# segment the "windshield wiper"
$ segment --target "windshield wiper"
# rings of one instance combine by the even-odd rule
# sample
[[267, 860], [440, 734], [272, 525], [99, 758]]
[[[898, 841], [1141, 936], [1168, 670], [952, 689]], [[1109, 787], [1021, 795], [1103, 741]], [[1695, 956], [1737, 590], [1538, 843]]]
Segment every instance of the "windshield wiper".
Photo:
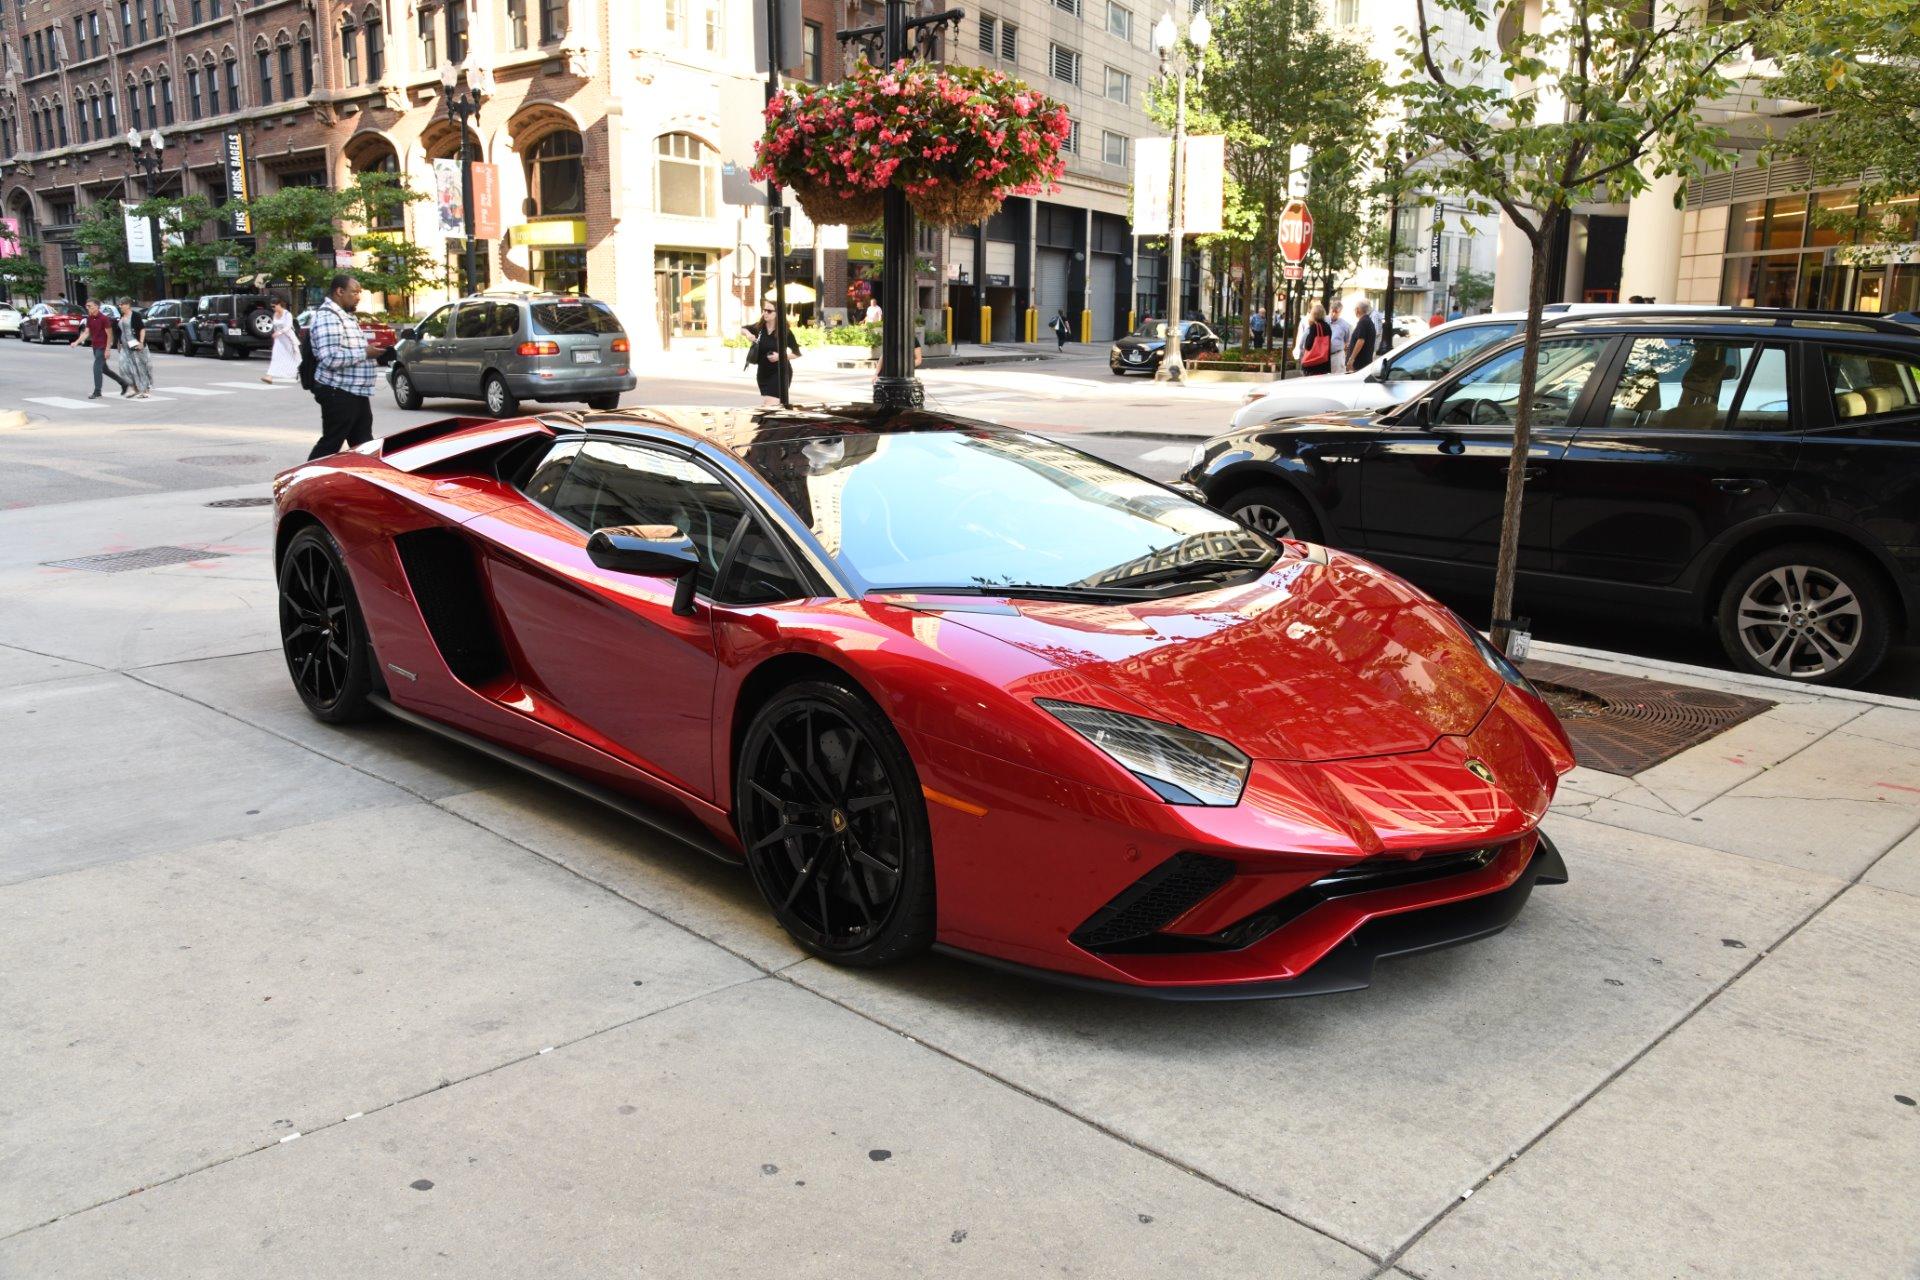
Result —
[[1221, 576], [1228, 573], [1263, 572], [1275, 562], [1271, 558], [1263, 561], [1212, 557], [1207, 557], [1136, 574], [1116, 581], [1110, 586], [1121, 590], [1183, 581], [1191, 578], [1196, 580]]

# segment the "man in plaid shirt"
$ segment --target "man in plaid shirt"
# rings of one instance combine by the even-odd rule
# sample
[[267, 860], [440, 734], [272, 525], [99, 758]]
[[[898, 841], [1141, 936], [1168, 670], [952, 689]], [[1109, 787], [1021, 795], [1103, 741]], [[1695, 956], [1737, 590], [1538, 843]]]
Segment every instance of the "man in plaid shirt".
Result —
[[354, 314], [363, 289], [356, 278], [343, 272], [331, 278], [326, 299], [311, 314], [308, 337], [315, 361], [313, 394], [322, 411], [322, 435], [308, 457], [317, 458], [368, 442], [372, 436], [371, 398], [377, 375], [377, 364], [366, 355], [366, 338]]

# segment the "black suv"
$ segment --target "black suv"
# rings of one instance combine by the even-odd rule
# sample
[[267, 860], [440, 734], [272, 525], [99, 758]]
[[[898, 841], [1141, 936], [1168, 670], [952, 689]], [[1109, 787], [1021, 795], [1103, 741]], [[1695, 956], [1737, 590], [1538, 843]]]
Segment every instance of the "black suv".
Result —
[[268, 347], [272, 341], [272, 295], [263, 293], [201, 295], [196, 302], [194, 315], [185, 327], [182, 348], [189, 354], [197, 354], [205, 348], [220, 358], [246, 358], [253, 349]]
[[[1562, 320], [1543, 334], [1520, 536], [1519, 584], [1523, 599], [1714, 627], [1732, 663], [1750, 672], [1816, 683], [1855, 684], [1920, 620], [1920, 330], [1873, 316], [1744, 309], [1694, 313], [1576, 317]], [[1377, 414], [1345, 413], [1289, 419], [1213, 439], [1198, 448], [1186, 477], [1217, 507], [1264, 531], [1351, 548], [1439, 592], [1489, 589], [1495, 563], [1523, 343], [1501, 344], [1412, 400]]]
[[197, 313], [198, 300], [193, 298], [163, 299], [155, 302], [145, 310], [145, 340], [151, 350], [180, 354], [186, 350], [186, 325]]

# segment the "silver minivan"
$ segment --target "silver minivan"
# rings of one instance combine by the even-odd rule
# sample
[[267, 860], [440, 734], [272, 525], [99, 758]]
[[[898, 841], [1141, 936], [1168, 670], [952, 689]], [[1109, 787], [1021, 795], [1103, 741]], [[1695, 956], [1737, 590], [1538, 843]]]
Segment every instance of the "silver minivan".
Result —
[[427, 397], [481, 400], [494, 417], [513, 417], [523, 401], [576, 401], [598, 410], [617, 408], [621, 393], [635, 388], [628, 337], [611, 308], [599, 301], [571, 294], [513, 294], [478, 295], [443, 306], [416, 324], [400, 331], [387, 378], [401, 409], [417, 409]]

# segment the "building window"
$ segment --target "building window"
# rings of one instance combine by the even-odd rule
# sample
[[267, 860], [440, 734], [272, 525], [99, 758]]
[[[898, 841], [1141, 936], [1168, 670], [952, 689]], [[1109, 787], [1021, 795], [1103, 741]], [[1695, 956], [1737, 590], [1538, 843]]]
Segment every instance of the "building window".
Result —
[[465, 61], [468, 49], [468, 17], [464, 0], [448, 0], [445, 10], [447, 60], [457, 65]]
[[156, 88], [154, 80], [148, 79], [143, 83], [147, 122], [149, 127], [157, 127], [160, 121]]
[[705, 253], [695, 251], [655, 250], [656, 297], [662, 338], [707, 334], [711, 328], [707, 301], [711, 292], [708, 287], [709, 258]]
[[117, 109], [117, 97], [110, 89], [104, 96], [107, 122], [108, 136], [115, 136], [119, 135], [119, 123]]
[[223, 16], [223, 0], [209, 0], [209, 19], [217, 19]]
[[192, 0], [190, 7], [190, 25], [199, 25], [204, 19], [204, 0]]
[[541, 43], [545, 44], [561, 40], [567, 33], [569, 28], [567, 18], [567, 0], [540, 0]]
[[75, 113], [76, 121], [75, 126], [78, 139], [83, 144], [91, 139], [86, 101], [84, 97], [77, 100]]
[[1056, 44], [1049, 44], [1049, 74], [1054, 78], [1078, 86], [1081, 81], [1081, 56], [1079, 52]]
[[688, 0], [664, 0], [663, 15], [665, 30], [676, 37], [678, 43], [684, 46], [688, 40]]
[[[381, 206], [374, 214], [371, 230], [404, 230], [404, 205], [399, 202], [389, 202]], [[355, 171], [391, 175], [397, 180], [399, 169], [397, 158], [391, 149], [384, 151], [376, 161]]]
[[992, 15], [982, 15], [980, 19], [979, 49], [1008, 61], [1017, 61], [1017, 47], [1018, 27]]
[[130, 46], [133, 42], [133, 23], [132, 6], [129, 0], [122, 0], [119, 9], [123, 33], [122, 40], [123, 46]]
[[1128, 164], [1128, 147], [1129, 139], [1123, 135], [1103, 131], [1102, 141], [1103, 145], [1102, 156], [1103, 162], [1109, 165], [1124, 167]]
[[240, 81], [237, 58], [230, 56], [224, 62], [229, 112], [241, 110]]
[[533, 286], [542, 292], [582, 295], [586, 293], [587, 270], [586, 251], [582, 248], [564, 248], [560, 249], [534, 249], [531, 255], [530, 272]]
[[312, 94], [314, 73], [313, 44], [310, 32], [303, 30], [300, 36], [298, 45], [302, 93], [308, 95]]
[[135, 1], [135, 16], [138, 33], [138, 41], [144, 43], [148, 38], [148, 19], [146, 9]]
[[1124, 41], [1131, 42], [1132, 38], [1134, 14], [1131, 10], [1109, 0], [1107, 8], [1107, 26], [1109, 33]]
[[381, 15], [373, 14], [367, 17], [365, 27], [366, 76], [368, 83], [378, 83], [384, 75], [384, 23]]
[[351, 25], [341, 27], [340, 35], [342, 62], [342, 78], [344, 86], [351, 87], [359, 85], [359, 29]]
[[1359, 0], [1337, 0], [1335, 11], [1336, 15], [1335, 20], [1338, 25], [1347, 26], [1359, 25]]
[[1108, 65], [1105, 69], [1105, 87], [1104, 92], [1106, 97], [1117, 102], [1126, 103], [1131, 100], [1131, 79], [1130, 74]]
[[65, 109], [63, 104], [56, 104], [54, 108], [54, 116], [57, 129], [58, 145], [63, 148], [69, 145]]
[[823, 30], [821, 22], [804, 22], [802, 36], [802, 77], [814, 83], [820, 83], [822, 78], [822, 38]]
[[657, 142], [655, 208], [658, 213], [689, 217], [711, 217], [715, 214], [718, 166], [715, 152], [702, 141], [687, 133], [661, 135]]
[[724, 10], [721, 0], [705, 0], [704, 9], [704, 47], [708, 52], [719, 54], [724, 52]]
[[41, 128], [41, 116], [37, 113], [30, 113], [30, 121], [33, 140], [34, 150], [39, 151], [44, 149]]
[[170, 73], [163, 69], [159, 79], [163, 123], [170, 125], [175, 124], [174, 98], [172, 94]]
[[279, 73], [280, 94], [283, 101], [290, 101], [296, 96], [291, 43], [283, 37], [276, 50]]
[[535, 207], [535, 216], [577, 215], [584, 212], [584, 190], [583, 141], [580, 134], [570, 129], [563, 129], [549, 134], [537, 143], [527, 160], [527, 186]]
[[137, 85], [130, 81], [128, 85], [129, 95], [129, 120], [133, 128], [137, 129], [142, 127], [142, 118], [140, 108], [140, 93]]
[[507, 13], [509, 22], [510, 48], [517, 50], [525, 50], [528, 44], [527, 0], [507, 0]]
[[267, 105], [273, 103], [272, 58], [270, 49], [263, 47], [256, 50], [257, 72], [257, 79], [261, 105]]
[[197, 66], [189, 64], [186, 75], [187, 83], [187, 105], [190, 120], [198, 120], [202, 116], [201, 72]]
[[434, 67], [438, 65], [437, 30], [432, 10], [422, 9], [417, 16], [417, 29], [423, 67]]
[[1080, 0], [1053, 0], [1054, 7], [1077, 17], [1081, 12]]
[[1080, 151], [1080, 121], [1070, 118], [1068, 135], [1061, 148], [1068, 153], [1077, 155]]
[[154, 37], [159, 38], [165, 35], [166, 25], [164, 18], [165, 10], [165, 0], [152, 0], [152, 16]]

